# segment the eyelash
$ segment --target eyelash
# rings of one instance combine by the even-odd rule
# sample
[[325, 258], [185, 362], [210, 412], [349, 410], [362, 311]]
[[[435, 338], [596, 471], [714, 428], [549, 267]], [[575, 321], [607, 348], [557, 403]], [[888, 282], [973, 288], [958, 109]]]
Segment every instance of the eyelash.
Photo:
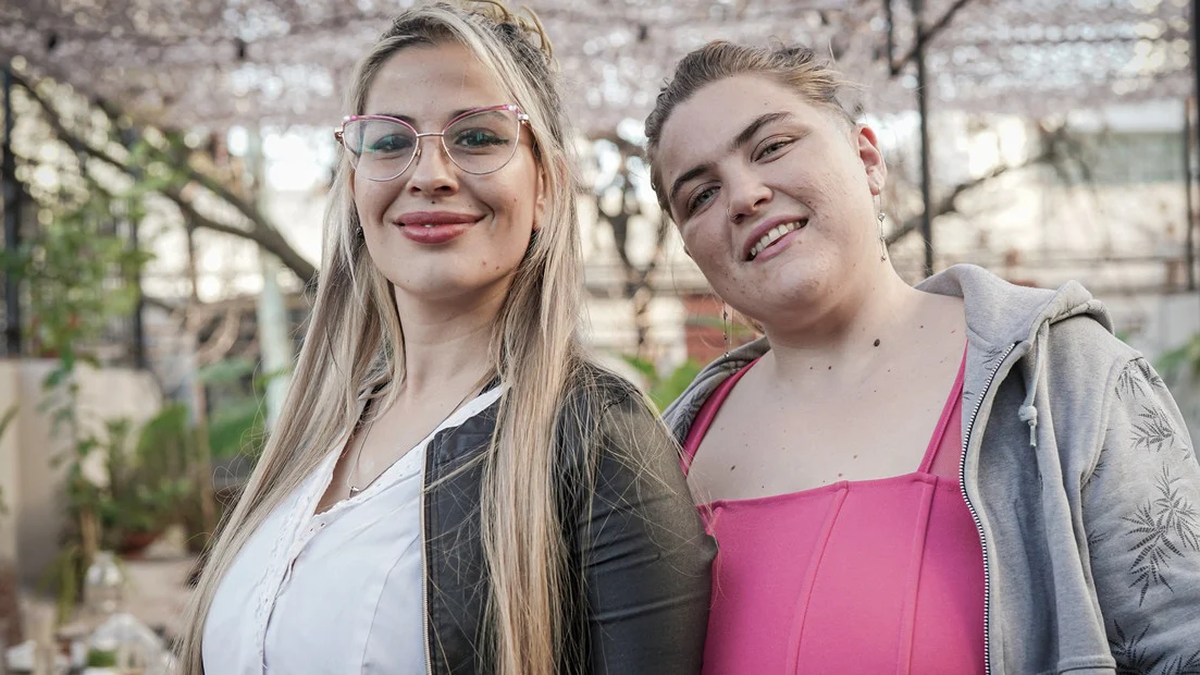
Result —
[[691, 196], [686, 203], [686, 209], [687, 215], [691, 215], [699, 208], [708, 202], [698, 203], [701, 197], [712, 191], [715, 191], [716, 187], [711, 185], [702, 188]]
[[[763, 159], [794, 142], [795, 138], [785, 137], [776, 137], [778, 138], [767, 139], [764, 143], [760, 145], [761, 150], [757, 151], [753, 158], [756, 161]], [[685, 207], [686, 213], [685, 215], [690, 216], [699, 208], [708, 202], [698, 205], [697, 203], [700, 198], [711, 190], [716, 190], [715, 186], [709, 186], [701, 189], [687, 200]]]
[[767, 139], [761, 147], [761, 151], [757, 153], [755, 160], [762, 159], [767, 155], [792, 143], [794, 139], [783, 137], [784, 138]]

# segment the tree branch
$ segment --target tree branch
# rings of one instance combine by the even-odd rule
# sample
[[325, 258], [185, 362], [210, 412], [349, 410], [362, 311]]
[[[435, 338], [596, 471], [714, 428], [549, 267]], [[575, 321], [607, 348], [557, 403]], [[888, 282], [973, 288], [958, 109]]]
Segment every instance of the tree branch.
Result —
[[[927, 42], [932, 40], [946, 28], [956, 13], [968, 4], [972, 0], [957, 0], [942, 16], [935, 24], [924, 30], [923, 39]], [[914, 60], [917, 54], [917, 48], [915, 44], [898, 63], [889, 63], [891, 75], [894, 77], [899, 74], [903, 67]], [[914, 21], [919, 22], [921, 17], [914, 17]], [[889, 51], [888, 58], [892, 57]]]
[[[185, 218], [189, 219], [194, 227], [200, 227], [249, 240], [275, 256], [305, 284], [310, 284], [318, 274], [316, 268], [293, 248], [276, 228], [250, 203], [239, 197], [218, 181], [183, 162], [181, 166], [172, 162], [173, 167], [181, 169], [185, 179], [182, 185], [159, 189], [158, 192], [176, 204]], [[46, 114], [46, 119], [57, 137], [74, 148], [81, 149], [90, 156], [106, 163], [138, 180], [137, 167], [131, 166], [104, 149], [96, 147], [82, 139], [79, 135], [66, 128], [54, 107], [37, 92], [34, 85], [14, 72], [14, 80], [25, 89]], [[199, 213], [190, 199], [183, 195], [183, 186], [190, 182], [196, 182], [233, 207], [250, 222], [251, 228], [242, 228], [220, 222]], [[104, 104], [96, 105], [105, 112], [110, 124], [114, 123], [111, 109]]]
[[274, 228], [256, 228], [248, 230], [216, 221], [199, 213], [187, 198], [183, 197], [179, 188], [166, 189], [162, 194], [175, 203], [192, 228], [200, 228], [231, 235], [252, 241], [265, 250], [279, 257], [280, 261], [306, 284], [317, 276], [316, 268], [286, 243]]
[[[969, 181], [957, 185], [932, 208], [931, 220], [947, 214], [957, 212], [956, 201], [962, 194], [1006, 173], [1051, 160], [1055, 155], [1052, 149], [1047, 151], [1016, 165], [1001, 165], [994, 168], [991, 172]], [[912, 232], [920, 229], [923, 220], [920, 214], [904, 221], [898, 229], [887, 235], [885, 239], [888, 245], [894, 244]]]

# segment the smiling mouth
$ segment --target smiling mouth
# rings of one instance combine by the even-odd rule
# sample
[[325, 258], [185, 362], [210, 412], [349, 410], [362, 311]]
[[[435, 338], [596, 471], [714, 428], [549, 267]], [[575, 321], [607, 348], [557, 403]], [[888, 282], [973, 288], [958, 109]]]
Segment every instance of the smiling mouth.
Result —
[[764, 250], [772, 245], [789, 233], [801, 229], [807, 225], [808, 221], [806, 218], [788, 223], [781, 224], [770, 230], [763, 235], [750, 250], [747, 260], [752, 261]]

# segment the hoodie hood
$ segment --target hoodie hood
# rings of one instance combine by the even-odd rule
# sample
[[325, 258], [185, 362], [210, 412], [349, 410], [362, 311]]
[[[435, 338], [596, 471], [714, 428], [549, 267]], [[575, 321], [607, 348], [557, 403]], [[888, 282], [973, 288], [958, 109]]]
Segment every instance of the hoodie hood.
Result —
[[1043, 326], [1082, 314], [1091, 316], [1112, 333], [1112, 322], [1107, 310], [1078, 282], [1070, 281], [1056, 290], [1043, 289], [1015, 285], [978, 266], [963, 264], [954, 266], [919, 283], [916, 289], [936, 294], [962, 297], [965, 302], [967, 328], [970, 334], [984, 344], [1007, 347], [1012, 344], [1035, 340], [1038, 332]]

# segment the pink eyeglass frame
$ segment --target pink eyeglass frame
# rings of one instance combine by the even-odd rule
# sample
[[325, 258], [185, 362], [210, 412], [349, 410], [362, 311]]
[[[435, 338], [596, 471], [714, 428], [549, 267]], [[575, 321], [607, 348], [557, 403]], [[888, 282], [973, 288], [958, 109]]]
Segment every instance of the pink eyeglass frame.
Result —
[[[439, 136], [445, 156], [460, 169], [473, 175], [486, 175], [498, 171], [506, 166], [515, 155], [520, 139], [521, 128], [530, 124], [529, 116], [514, 104], [501, 104], [468, 110], [463, 112], [447, 122], [441, 132], [420, 132], [411, 124], [395, 117], [383, 115], [349, 115], [344, 117], [340, 128], [334, 130], [334, 137], [352, 156], [360, 156], [345, 146], [344, 133], [346, 124], [357, 121], [368, 120], [382, 120], [398, 123], [412, 130], [414, 134], [414, 152], [408, 163], [395, 175], [385, 179], [367, 178], [375, 182], [386, 182], [394, 179], [405, 173], [420, 156], [421, 149], [420, 138]], [[513, 151], [503, 164], [493, 170], [482, 172], [471, 172], [457, 163], [449, 149], [445, 144], [444, 136], [449, 127], [464, 118], [474, 114], [502, 110], [515, 113], [518, 121], [517, 137], [514, 141]]]

